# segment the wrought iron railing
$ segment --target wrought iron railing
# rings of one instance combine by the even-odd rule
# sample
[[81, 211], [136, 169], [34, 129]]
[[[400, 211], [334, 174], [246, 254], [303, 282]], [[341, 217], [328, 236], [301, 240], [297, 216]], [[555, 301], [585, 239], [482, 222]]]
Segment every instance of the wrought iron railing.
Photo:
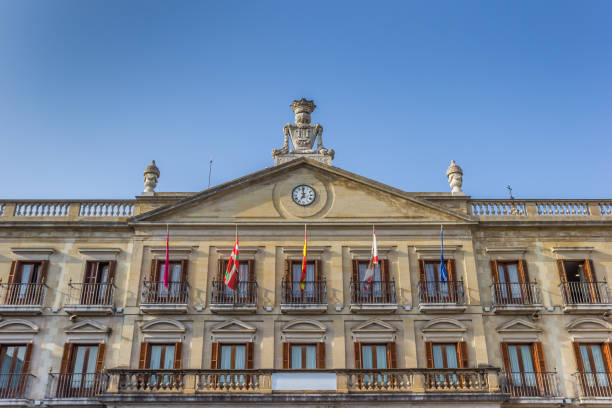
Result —
[[66, 306], [85, 305], [112, 306], [116, 287], [113, 283], [76, 283], [70, 282], [69, 285], [68, 296], [66, 302]]
[[369, 283], [365, 282], [359, 282], [351, 281], [350, 285], [351, 287], [351, 302], [354, 304], [396, 304], [397, 302], [396, 298], [395, 281], [373, 281]]
[[34, 376], [32, 374], [10, 373], [0, 373], [0, 399], [12, 399], [25, 398], [28, 392], [31, 381]]
[[100, 395], [106, 389], [108, 378], [107, 373], [50, 373], [47, 388], [46, 398], [60, 398], [64, 399], [68, 398], [90, 398]]
[[590, 373], [582, 372], [572, 374], [577, 384], [578, 393], [580, 397], [592, 398], [596, 398], [600, 397], [605, 398], [612, 398], [612, 372], [592, 372]]
[[515, 398], [530, 397], [555, 397], [560, 395], [559, 390], [559, 380], [557, 372], [504, 372], [502, 375], [502, 386], [505, 392], [509, 393], [511, 397]]
[[464, 304], [465, 302], [463, 281], [419, 281], [418, 286], [418, 295], [420, 303], [433, 303]]
[[4, 305], [38, 306], [42, 306], [42, 304], [46, 290], [46, 285], [43, 283], [0, 283], [0, 300], [2, 300]]
[[519, 283], [495, 283], [491, 285], [491, 287], [493, 298], [493, 305], [528, 305], [541, 304], [540, 296], [537, 283], [529, 282], [521, 282]]
[[212, 290], [211, 303], [214, 304], [241, 305], [257, 305], [257, 298], [258, 286], [256, 281], [248, 282], [246, 281], [237, 283], [235, 289], [231, 289], [222, 281], [212, 281]]
[[563, 282], [559, 285], [562, 295], [564, 303], [569, 305], [578, 304], [605, 304], [609, 303], [608, 287], [607, 282], [598, 282], [593, 281], [589, 282]]
[[187, 281], [176, 281], [168, 282], [168, 286], [164, 285], [163, 282], [153, 281], [144, 281], [142, 293], [141, 304], [187, 304], [189, 296], [189, 285]]
[[306, 281], [302, 283], [299, 281], [283, 281], [281, 287], [281, 302], [284, 304], [327, 304], [327, 292], [326, 281]]

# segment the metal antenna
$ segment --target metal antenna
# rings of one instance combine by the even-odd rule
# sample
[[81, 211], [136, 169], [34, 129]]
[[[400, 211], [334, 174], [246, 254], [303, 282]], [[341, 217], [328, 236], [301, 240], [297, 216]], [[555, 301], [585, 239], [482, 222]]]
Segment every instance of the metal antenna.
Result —
[[512, 194], [512, 187], [509, 185], [507, 185], [506, 188], [509, 192], [510, 198], [512, 200], [514, 200], [514, 198]]
[[208, 184], [208, 188], [210, 188], [211, 181], [212, 165], [213, 161], [211, 157], [210, 159], [209, 164], [209, 171]]

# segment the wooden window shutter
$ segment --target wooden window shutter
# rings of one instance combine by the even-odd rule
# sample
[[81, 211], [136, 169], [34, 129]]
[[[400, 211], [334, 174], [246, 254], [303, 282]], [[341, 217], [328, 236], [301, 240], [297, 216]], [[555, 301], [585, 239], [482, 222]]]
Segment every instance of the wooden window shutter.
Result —
[[94, 261], [86, 261], [85, 275], [83, 281], [84, 283], [91, 284], [96, 283], [97, 279], [97, 266], [98, 262]]
[[181, 261], [181, 280], [182, 282], [186, 282], [188, 279], [188, 269], [189, 261], [186, 259], [182, 260]]
[[315, 260], [314, 263], [314, 280], [317, 281], [321, 281], [323, 280], [322, 275], [322, 271], [321, 260]]
[[146, 369], [148, 365], [149, 345], [150, 344], [146, 342], [142, 342], [141, 345], [140, 349], [139, 364], [139, 369]]
[[175, 343], [174, 365], [174, 369], [181, 369], [182, 367], [182, 342]]
[[22, 366], [22, 370], [21, 372], [25, 374], [29, 374], [30, 370], [31, 356], [33, 347], [33, 343], [28, 343], [26, 346], [26, 350], [24, 358], [24, 362]]
[[39, 280], [35, 283], [39, 283], [43, 284], [46, 283], [47, 276], [49, 264], [49, 260], [43, 260], [40, 265], [41, 271], [39, 276]]
[[534, 363], [536, 372], [546, 372], [546, 367], [542, 344], [541, 342], [532, 342], [533, 355]]
[[457, 354], [458, 368], [467, 368], [468, 366], [467, 342], [463, 341], [461, 341], [457, 343]]
[[254, 357], [254, 343], [252, 342], [247, 342], [246, 345], [246, 369], [253, 369], [254, 367], [254, 361], [253, 363]]
[[518, 267], [519, 279], [521, 283], [527, 283], [530, 281], [526, 261], [522, 259], [518, 261]]
[[353, 259], [352, 262], [352, 281], [356, 283], [360, 281], [359, 276], [359, 261], [355, 259]]
[[282, 347], [283, 369], [287, 369], [291, 368], [290, 365], [290, 349], [291, 345], [287, 342], [282, 342]]
[[390, 282], [389, 263], [387, 259], [382, 259], [384, 260], [380, 260], [381, 274], [381, 280], [384, 282]]
[[211, 369], [218, 369], [219, 367], [219, 350], [220, 350], [218, 342], [212, 342], [211, 345]]
[[612, 372], [612, 356], [611, 343], [607, 342], [603, 344], [603, 350], [604, 360], [607, 373], [608, 372]]
[[394, 369], [397, 368], [397, 362], [396, 343], [394, 342], [390, 342], [388, 343], [387, 344], [387, 350], [386, 348], [387, 358], [388, 368]]
[[317, 348], [316, 350], [317, 358], [317, 369], [324, 369], [325, 367], [325, 344], [324, 342], [320, 342], [316, 344]]
[[361, 369], [362, 367], [362, 358], [361, 347], [361, 343], [357, 342], [354, 342], [354, 347], [355, 367], [357, 369]]
[[432, 342], [425, 342], [426, 362], [427, 368], [434, 368], [433, 351], [433, 347]]
[[71, 362], [74, 348], [74, 344], [70, 343], [65, 343], [62, 358], [60, 372], [63, 373], [67, 373], [70, 371], [71, 367]]
[[160, 263], [157, 259], [152, 259], [151, 264], [150, 277], [150, 281], [153, 282], [159, 281], [158, 280], [159, 269]]
[[425, 261], [424, 259], [420, 259], [419, 262], [419, 280], [424, 282], [427, 280], [426, 277], [426, 272]]
[[454, 259], [449, 259], [448, 258], [447, 263], [448, 281], [457, 281], [456, 270], [456, 264]]
[[252, 260], [252, 259], [247, 261], [248, 267], [248, 281], [251, 282], [256, 282], [256, 278], [254, 262], [256, 261]]
[[561, 282], [565, 282], [567, 281], [565, 269], [563, 260], [557, 260], [557, 264], [558, 270], [560, 276], [560, 280]]
[[490, 263], [491, 271], [493, 282], [494, 283], [499, 283], [500, 279], [499, 281], [498, 262], [495, 260], [491, 260]]
[[584, 372], [584, 367], [580, 351], [580, 343], [576, 342], [572, 342], [572, 347], [573, 347], [577, 365], [577, 368], [579, 372]]
[[292, 265], [291, 260], [287, 259], [285, 261], [285, 265], [284, 280], [286, 285], [286, 289], [288, 292], [291, 291], [292, 287], [292, 283], [291, 266]]
[[11, 267], [9, 275], [8, 282], [9, 284], [14, 283], [15, 283], [17, 270], [18, 268], [19, 261], [12, 261]]
[[98, 351], [95, 369], [95, 372], [98, 373], [102, 372], [104, 367], [105, 347], [105, 343], [100, 343], [98, 346]]
[[511, 366], [509, 357], [508, 344], [507, 342], [501, 342], [500, 345], [502, 358], [504, 367], [507, 372], [511, 372]]
[[585, 267], [586, 276], [588, 280], [588, 281], [593, 282], [597, 281], [594, 271], [593, 264], [591, 259], [585, 259], [584, 263]]
[[109, 268], [108, 279], [108, 283], [113, 283], [115, 278], [116, 268], [116, 263], [118, 263], [114, 260], [110, 260], [112, 261], [109, 261]]
[[225, 260], [221, 259], [218, 259], [218, 266], [217, 277], [217, 281], [224, 281], [225, 265]]

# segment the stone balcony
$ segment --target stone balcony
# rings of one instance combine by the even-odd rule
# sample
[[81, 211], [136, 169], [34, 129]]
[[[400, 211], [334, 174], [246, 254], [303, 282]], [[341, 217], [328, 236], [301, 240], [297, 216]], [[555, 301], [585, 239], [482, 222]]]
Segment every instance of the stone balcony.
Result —
[[423, 313], [461, 313], [466, 310], [465, 297], [463, 281], [419, 281], [418, 286], [419, 311]]
[[257, 303], [258, 287], [257, 282], [238, 282], [234, 290], [230, 289], [223, 281], [212, 281], [212, 290], [210, 304], [211, 311], [215, 313], [255, 313], [257, 309]]
[[29, 393], [29, 389], [34, 377], [32, 374], [0, 373], [0, 406], [23, 407], [29, 407], [32, 401], [27, 398]]
[[592, 313], [605, 313], [612, 310], [612, 303], [610, 303], [609, 290], [607, 282], [562, 282], [559, 286], [563, 300], [563, 309], [564, 313], [573, 313], [577, 314]]
[[47, 287], [45, 283], [10, 283], [6, 284], [0, 283], [0, 315], [9, 315], [13, 314], [24, 315], [36, 315], [42, 313], [43, 303]]
[[303, 290], [301, 287], [301, 282], [297, 281], [283, 281], [281, 284], [281, 312], [286, 313], [302, 314], [317, 313], [322, 313], [326, 312], [328, 307], [327, 298], [327, 288], [326, 281], [307, 281], [303, 283]]
[[140, 310], [144, 313], [166, 314], [187, 313], [188, 307], [189, 291], [190, 287], [187, 281], [168, 282], [167, 288], [162, 282], [152, 281], [143, 281], [142, 292], [140, 303]]
[[395, 281], [373, 281], [368, 284], [364, 282], [350, 282], [351, 292], [351, 296], [350, 311], [354, 313], [364, 313], [385, 314], [392, 313], [397, 310], [398, 306], [396, 294]]
[[532, 314], [542, 309], [543, 305], [541, 301], [538, 284], [533, 282], [523, 282], [517, 283], [513, 282], [511, 283], [495, 283], [491, 285], [492, 299], [493, 297], [492, 312], [499, 314]]
[[111, 315], [114, 311], [114, 295], [116, 287], [113, 283], [76, 283], [70, 282], [68, 286], [68, 292], [67, 299], [64, 305], [65, 312], [72, 315]]

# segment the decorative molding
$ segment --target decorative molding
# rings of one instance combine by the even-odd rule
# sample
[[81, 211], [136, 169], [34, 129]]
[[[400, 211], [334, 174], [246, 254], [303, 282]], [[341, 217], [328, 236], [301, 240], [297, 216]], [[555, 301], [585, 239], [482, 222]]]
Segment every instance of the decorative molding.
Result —
[[67, 327], [63, 330], [68, 334], [108, 334], [111, 332], [111, 328], [93, 320], [85, 320]]
[[11, 248], [11, 251], [15, 254], [26, 259], [37, 260], [49, 260], [50, 256], [55, 253], [55, 248], [27, 248]]
[[533, 323], [529, 321], [523, 319], [517, 318], [503, 324], [495, 330], [499, 333], [539, 333], [543, 331], [540, 329]]
[[390, 342], [394, 342], [396, 337], [395, 332], [396, 334], [397, 329], [388, 323], [378, 319], [374, 319], [365, 322], [352, 329], [352, 334], [353, 342], [375, 342], [379, 343]]
[[[21, 319], [11, 319], [9, 320], [0, 321], [0, 335], [11, 334], [36, 334], [40, 331], [39, 326], [29, 321]], [[17, 326], [14, 328], [10, 328], [10, 326]]]
[[[192, 253], [194, 249], [199, 247], [196, 245], [192, 246], [179, 246], [169, 247], [169, 253], [170, 257], [176, 259], [179, 257], [183, 257], [188, 256]], [[166, 250], [165, 246], [161, 247], [150, 247], [149, 249], [155, 259], [165, 259]]]
[[570, 252], [584, 252], [589, 253], [593, 251], [595, 247], [581, 247], [577, 246], [575, 247], [552, 247], [551, 251], [558, 254], [562, 254]]
[[81, 247], [77, 249], [79, 253], [90, 257], [104, 259], [116, 259], [122, 249], [118, 248], [105, 248]]
[[[258, 252], [264, 246], [258, 247], [245, 247], [239, 246], [239, 256], [240, 260], [253, 260]], [[233, 250], [233, 246], [231, 247], [216, 247], [217, 254], [218, 254], [220, 259], [229, 259]]]
[[424, 333], [438, 333], [445, 332], [464, 333], [467, 331], [467, 327], [459, 321], [454, 319], [446, 318], [438, 318], [427, 322], [425, 326], [420, 330]]
[[281, 337], [282, 341], [295, 342], [321, 342], [325, 341], [325, 335], [327, 331], [326, 326], [316, 320], [304, 319], [294, 320], [285, 325], [281, 330]]
[[585, 333], [600, 332], [611, 332], [612, 330], [609, 323], [601, 319], [587, 317], [585, 318], [579, 318], [572, 321], [566, 325], [567, 331], [571, 333], [576, 332]]
[[[441, 246], [437, 245], [426, 245], [422, 246], [414, 246], [414, 247], [419, 259], [426, 259], [436, 257], [436, 259], [440, 259]], [[462, 245], [444, 245], [443, 253], [445, 258], [454, 258], [456, 253], [461, 249]]]
[[229, 343], [236, 342], [240, 343], [245, 342], [254, 342], [255, 340], [256, 327], [236, 319], [231, 319], [214, 326], [211, 330], [212, 335], [211, 336], [212, 341], [223, 343]]
[[155, 334], [178, 333], [186, 333], [186, 328], [184, 324], [176, 320], [165, 318], [159, 318], [147, 322], [141, 325], [141, 332], [148, 334]]
[[[285, 255], [287, 259], [302, 259], [303, 247], [301, 246], [299, 247], [282, 247], [282, 250]], [[307, 258], [310, 260], [321, 259], [323, 254], [329, 247], [310, 247], [310, 245], [307, 249]]]
[[[372, 247], [370, 246], [350, 246], [349, 249], [352, 259], [369, 260], [371, 255]], [[378, 246], [377, 248], [379, 259], [389, 259], [389, 253], [395, 249], [395, 246]]]
[[486, 247], [486, 253], [490, 255], [524, 255], [527, 251], [527, 247], [506, 247], [490, 248]]

